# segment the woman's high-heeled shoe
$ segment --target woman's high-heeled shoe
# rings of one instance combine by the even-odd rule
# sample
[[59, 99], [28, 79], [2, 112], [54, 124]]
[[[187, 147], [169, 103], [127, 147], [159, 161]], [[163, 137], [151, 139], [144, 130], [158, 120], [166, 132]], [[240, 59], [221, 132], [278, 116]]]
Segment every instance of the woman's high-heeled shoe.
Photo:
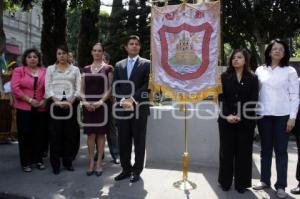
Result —
[[91, 168], [91, 163], [92, 165], [92, 170], [88, 170], [86, 171], [86, 175], [89, 176], [93, 175], [94, 171], [94, 160], [90, 160], [89, 163], [89, 168]]
[[91, 171], [86, 171], [86, 175], [89, 176], [93, 175], [94, 171], [93, 170]]
[[102, 175], [103, 172], [102, 167], [101, 165], [100, 167], [101, 163], [99, 162], [103, 161], [98, 159], [97, 163], [96, 164], [96, 168], [95, 173], [97, 177], [98, 175], [98, 177]]
[[98, 175], [98, 177], [102, 175], [103, 171], [101, 170], [99, 171], [95, 171], [96, 175], [97, 177]]

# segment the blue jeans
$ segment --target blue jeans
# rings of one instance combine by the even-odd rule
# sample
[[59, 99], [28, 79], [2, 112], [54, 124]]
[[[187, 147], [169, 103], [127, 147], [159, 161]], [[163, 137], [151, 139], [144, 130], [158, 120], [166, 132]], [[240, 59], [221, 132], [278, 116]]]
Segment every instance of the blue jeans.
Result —
[[287, 122], [290, 116], [264, 116], [262, 119], [258, 120], [258, 128], [261, 139], [261, 181], [269, 185], [270, 185], [272, 157], [273, 147], [275, 152], [276, 157], [276, 161], [277, 181], [275, 184], [275, 188], [278, 189], [280, 188], [284, 190], [287, 185], [287, 173], [288, 155], [287, 151], [288, 141], [289, 134], [286, 132]]

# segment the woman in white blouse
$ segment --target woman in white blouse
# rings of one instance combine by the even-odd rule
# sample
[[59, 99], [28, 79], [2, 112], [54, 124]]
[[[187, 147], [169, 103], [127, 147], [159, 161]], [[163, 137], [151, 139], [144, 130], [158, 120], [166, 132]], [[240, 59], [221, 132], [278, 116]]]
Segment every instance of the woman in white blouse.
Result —
[[70, 171], [75, 171], [72, 164], [79, 147], [78, 136], [80, 135], [79, 130], [79, 126], [77, 122], [77, 110], [78, 102], [77, 98], [80, 96], [81, 76], [78, 67], [68, 64], [68, 49], [63, 46], [59, 46], [56, 53], [57, 61], [54, 65], [49, 66], [46, 73], [45, 84], [46, 97], [52, 101], [50, 108], [49, 135], [50, 133], [50, 160], [54, 174], [60, 174], [60, 159], [62, 156], [62, 163], [65, 168]]
[[299, 101], [299, 86], [298, 77], [295, 69], [289, 65], [289, 57], [290, 59], [289, 49], [286, 43], [281, 40], [277, 39], [271, 42], [267, 47], [265, 53], [265, 60], [266, 64], [257, 68], [256, 73], [259, 80], [259, 108], [258, 113], [262, 118], [258, 120], [258, 128], [261, 138], [261, 175], [260, 182], [253, 188], [258, 190], [270, 187], [271, 169], [273, 147], [275, 152], [276, 158], [277, 181], [275, 184], [275, 188], [277, 191], [277, 196], [280, 198], [286, 198], [287, 196], [285, 189], [287, 185], [287, 171], [288, 157], [287, 150], [289, 134], [295, 124], [295, 119], [297, 114]]

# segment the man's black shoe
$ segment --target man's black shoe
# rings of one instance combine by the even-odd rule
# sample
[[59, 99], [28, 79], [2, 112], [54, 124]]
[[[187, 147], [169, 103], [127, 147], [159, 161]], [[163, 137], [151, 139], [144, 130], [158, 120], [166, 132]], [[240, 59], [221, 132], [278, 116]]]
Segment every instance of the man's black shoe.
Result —
[[74, 167], [72, 166], [67, 166], [69, 167], [65, 167], [66, 170], [71, 171], [75, 171]]
[[224, 192], [226, 192], [230, 190], [230, 185], [229, 187], [223, 186], [220, 184], [219, 185]]
[[113, 161], [114, 164], [120, 164], [120, 159], [118, 158], [114, 158]]
[[298, 195], [300, 194], [300, 187], [298, 186], [292, 189], [291, 190], [290, 192], [293, 194]]
[[137, 182], [138, 180], [139, 182], [140, 176], [137, 174], [133, 173], [130, 178], [130, 182], [133, 183]]
[[53, 174], [58, 175], [60, 173], [60, 169], [58, 168], [53, 168]]
[[236, 189], [238, 193], [242, 194], [246, 192], [246, 189], [244, 188], [240, 188], [242, 189]]
[[117, 176], [113, 179], [115, 179], [115, 181], [119, 181], [130, 177], [131, 175], [131, 173], [129, 172], [123, 172], [125, 171], [122, 172]]

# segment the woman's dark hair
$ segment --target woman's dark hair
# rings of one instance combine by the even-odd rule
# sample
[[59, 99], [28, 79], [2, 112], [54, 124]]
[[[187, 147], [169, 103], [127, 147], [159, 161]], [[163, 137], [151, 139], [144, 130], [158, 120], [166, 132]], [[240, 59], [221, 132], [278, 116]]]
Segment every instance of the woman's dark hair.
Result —
[[109, 52], [108, 54], [105, 50], [103, 53], [103, 55], [109, 64], [111, 58], [110, 57]]
[[22, 64], [25, 66], [27, 66], [26, 59], [27, 56], [32, 53], [35, 53], [38, 58], [38, 62], [37, 66], [40, 67], [42, 65], [41, 62], [41, 53], [35, 48], [31, 48], [24, 51], [26, 52], [23, 53], [22, 60]]
[[59, 49], [67, 53], [69, 53], [68, 47], [65, 45], [60, 45], [57, 47], [57, 51]]
[[226, 72], [228, 73], [232, 73], [236, 71], [235, 70], [232, 64], [232, 62], [233, 58], [236, 53], [242, 53], [245, 59], [245, 63], [243, 73], [250, 73], [251, 71], [250, 62], [250, 58], [248, 52], [244, 49], [234, 49], [230, 57], [228, 65], [230, 66], [228, 67]]
[[277, 43], [283, 45], [284, 49], [284, 56], [280, 61], [280, 67], [288, 66], [289, 64], [290, 54], [288, 45], [283, 41], [280, 39], [273, 39], [268, 45], [265, 51], [265, 63], [268, 67], [269, 66], [272, 64], [272, 60], [270, 54], [271, 51], [274, 44]]
[[104, 52], [104, 48], [101, 42], [97, 42], [93, 44], [92, 47], [92, 51], [94, 47], [94, 46], [99, 45], [101, 46], [103, 52]]

